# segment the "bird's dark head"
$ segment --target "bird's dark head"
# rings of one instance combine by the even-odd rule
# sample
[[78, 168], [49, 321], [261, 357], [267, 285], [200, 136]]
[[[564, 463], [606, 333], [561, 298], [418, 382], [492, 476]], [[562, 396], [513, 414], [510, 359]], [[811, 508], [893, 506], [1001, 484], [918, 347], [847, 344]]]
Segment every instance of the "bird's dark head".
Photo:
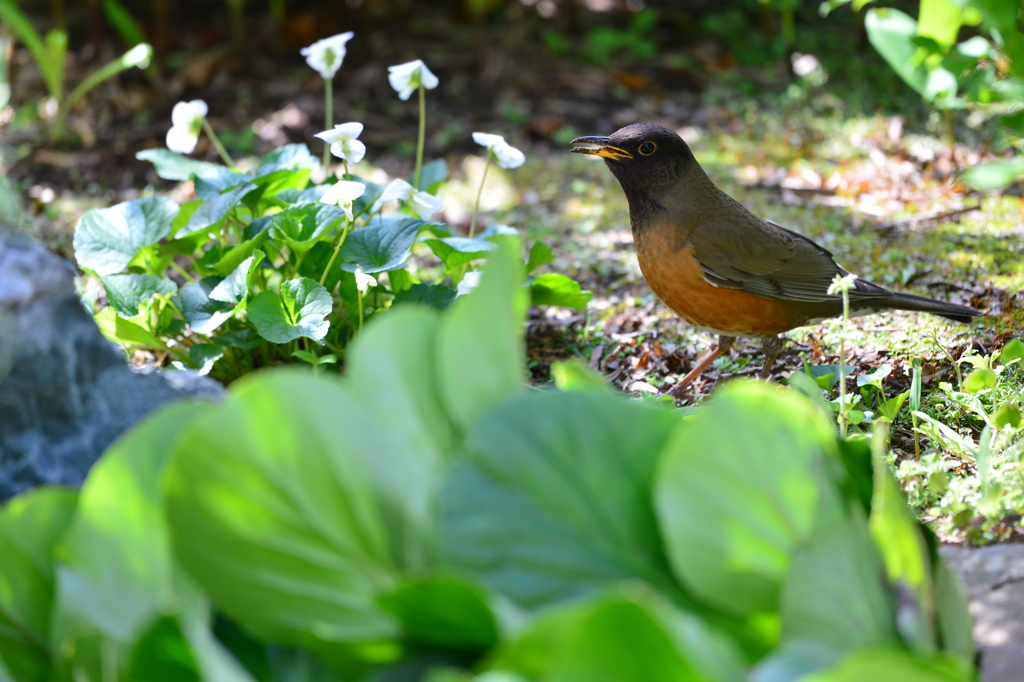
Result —
[[687, 144], [673, 131], [658, 125], [646, 123], [638, 123], [622, 128], [609, 137], [589, 136], [572, 140], [572, 145], [589, 145], [574, 147], [571, 152], [600, 156], [628, 194], [633, 190], [650, 190], [675, 184], [699, 167]]

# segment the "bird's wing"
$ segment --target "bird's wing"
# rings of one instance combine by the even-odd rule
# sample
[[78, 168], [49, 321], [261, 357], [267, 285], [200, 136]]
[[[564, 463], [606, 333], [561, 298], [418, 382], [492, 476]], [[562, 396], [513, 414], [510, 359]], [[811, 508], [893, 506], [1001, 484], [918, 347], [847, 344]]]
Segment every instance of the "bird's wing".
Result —
[[[702, 269], [705, 280], [714, 285], [742, 290], [765, 298], [812, 302], [841, 300], [839, 295], [829, 295], [828, 290], [836, 275], [845, 276], [849, 273], [835, 262], [830, 252], [814, 242], [776, 223], [759, 219], [745, 211], [731, 214], [725, 219], [703, 224], [689, 236], [695, 257]], [[850, 292], [851, 301], [890, 295], [888, 290], [858, 278]]]

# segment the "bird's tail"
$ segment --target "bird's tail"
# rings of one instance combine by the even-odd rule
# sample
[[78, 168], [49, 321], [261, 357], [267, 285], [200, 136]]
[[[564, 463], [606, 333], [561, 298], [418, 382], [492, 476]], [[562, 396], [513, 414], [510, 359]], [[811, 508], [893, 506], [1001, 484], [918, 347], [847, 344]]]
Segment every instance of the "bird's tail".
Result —
[[883, 301], [885, 307], [893, 309], [931, 313], [951, 320], [963, 323], [970, 323], [973, 318], [982, 314], [979, 310], [970, 307], [915, 295], [899, 293], [893, 293]]

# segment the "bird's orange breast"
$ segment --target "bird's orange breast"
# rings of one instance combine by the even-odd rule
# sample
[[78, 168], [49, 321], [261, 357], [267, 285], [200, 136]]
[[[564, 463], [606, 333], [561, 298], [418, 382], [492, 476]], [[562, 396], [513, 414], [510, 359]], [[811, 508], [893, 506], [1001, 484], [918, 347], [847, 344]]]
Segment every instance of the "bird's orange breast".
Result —
[[650, 230], [636, 236], [636, 247], [639, 263], [648, 285], [661, 300], [684, 320], [701, 329], [727, 335], [763, 337], [773, 336], [803, 324], [806, 316], [794, 307], [795, 302], [764, 298], [740, 290], [715, 286], [704, 280], [701, 269], [694, 255], [692, 246], [677, 247], [669, 242], [662, 231]]

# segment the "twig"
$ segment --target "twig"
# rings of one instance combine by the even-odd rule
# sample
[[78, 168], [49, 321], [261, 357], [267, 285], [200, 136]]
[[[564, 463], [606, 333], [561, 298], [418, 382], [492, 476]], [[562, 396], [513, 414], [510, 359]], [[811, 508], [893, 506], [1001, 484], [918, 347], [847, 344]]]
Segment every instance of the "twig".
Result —
[[966, 207], [936, 214], [924, 215], [916, 215], [901, 219], [883, 223], [879, 223], [869, 226], [868, 229], [877, 231], [884, 230], [890, 230], [905, 226], [916, 225], [921, 223], [939, 221], [959, 216], [974, 211], [980, 210], [980, 205], [976, 206]]

